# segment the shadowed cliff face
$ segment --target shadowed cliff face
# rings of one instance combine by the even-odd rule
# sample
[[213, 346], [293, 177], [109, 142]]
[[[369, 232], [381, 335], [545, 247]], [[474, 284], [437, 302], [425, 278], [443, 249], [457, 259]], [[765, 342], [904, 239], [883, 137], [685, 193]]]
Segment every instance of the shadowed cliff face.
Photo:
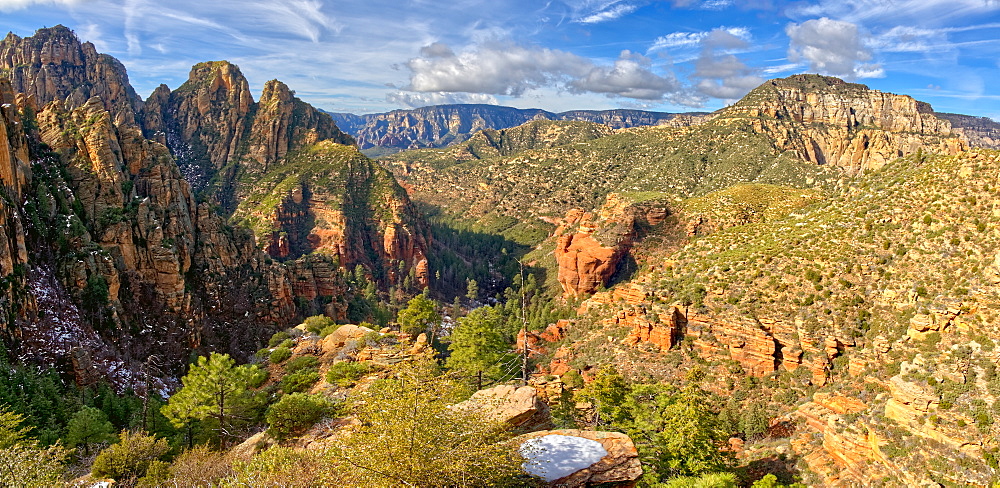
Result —
[[[199, 203], [166, 144], [172, 143], [179, 160], [213, 171], [213, 191], [235, 203], [237, 191], [253, 190], [243, 184], [275, 170], [289, 153], [326, 138], [328, 145], [356, 151], [335, 142], [350, 142], [326, 116], [300, 101], [280, 81], [267, 82], [261, 102], [255, 104], [237, 67], [224, 62], [196, 65], [190, 82], [174, 93], [159, 88], [144, 107], [135, 95], [120, 64], [82, 44], [66, 28], [56, 27], [23, 39], [11, 35], [0, 43], [0, 65], [5, 76], [0, 82], [0, 312], [4, 340], [15, 357], [68, 367], [81, 383], [107, 376], [121, 389], [135, 387], [137, 363], [154, 354], [179, 369], [192, 350], [219, 350], [245, 357], [273, 332], [304, 316], [322, 312], [343, 320], [352, 292], [346, 289], [343, 269], [333, 256], [301, 252], [278, 263], [259, 249], [250, 230], [232, 226], [210, 203]], [[401, 223], [419, 220], [390, 174], [365, 158], [366, 170], [349, 183], [370, 182], [364, 196], [336, 194], [353, 213], [349, 222], [363, 222], [370, 227], [345, 226], [343, 262], [354, 261], [375, 268], [400, 259], [415, 267], [427, 244]], [[370, 217], [375, 212], [404, 219]], [[312, 178], [328, 178], [318, 167]], [[308, 201], [314, 209], [323, 192]]]
[[197, 191], [205, 191], [208, 196], [218, 201], [228, 213], [234, 210], [243, 190], [239, 179], [258, 176], [294, 149], [323, 140], [331, 140], [343, 144], [353, 144], [353, 139], [339, 130], [330, 117], [298, 99], [286, 85], [274, 79], [265, 84], [260, 102], [253, 101], [247, 81], [236, 66], [225, 61], [199, 63], [192, 68], [188, 81], [173, 91], [163, 85], [153, 92], [144, 109], [144, 128], [148, 136], [165, 143], [176, 157], [183, 173]]

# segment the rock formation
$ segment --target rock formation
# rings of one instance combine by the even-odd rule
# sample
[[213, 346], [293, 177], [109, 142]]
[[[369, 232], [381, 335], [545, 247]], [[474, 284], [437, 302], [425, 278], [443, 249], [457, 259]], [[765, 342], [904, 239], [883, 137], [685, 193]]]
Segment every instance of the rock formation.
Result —
[[995, 149], [1000, 149], [1000, 123], [997, 122], [987, 117], [980, 117], [958, 114], [935, 112], [936, 116], [951, 122], [953, 129], [962, 133], [968, 139], [970, 147], [979, 147]]
[[795, 75], [787, 78], [770, 81], [752, 91], [737, 104], [724, 110], [716, 120], [735, 119], [752, 116], [754, 129], [769, 135], [779, 149], [796, 151], [799, 157], [813, 163], [840, 166], [851, 172], [875, 169], [894, 159], [920, 151], [954, 154], [968, 147], [968, 141], [957, 131], [952, 130], [950, 121], [935, 116], [929, 105], [907, 96], [880, 92], [859, 84], [847, 83], [839, 79], [814, 75]]
[[483, 414], [491, 420], [505, 423], [514, 431], [522, 433], [548, 429], [553, 427], [547, 404], [540, 399], [535, 388], [528, 386], [518, 387], [507, 385], [500, 385], [490, 388], [478, 391], [465, 401], [454, 406], [459, 409], [469, 409]]
[[[590, 486], [633, 487], [643, 472], [637, 449], [632, 441], [627, 435], [616, 432], [604, 432], [569, 429], [561, 429], [530, 433], [521, 437], [522, 442], [551, 435], [578, 437], [598, 442], [603, 446], [607, 454], [594, 464], [548, 483], [549, 487], [581, 488]], [[545, 452], [538, 457], [544, 462]]]
[[129, 83], [124, 66], [113, 57], [97, 53], [95, 46], [89, 42], [81, 44], [72, 31], [62, 25], [40, 30], [34, 36], [23, 38], [10, 33], [0, 43], [0, 73], [10, 80], [15, 93], [22, 93], [31, 98], [38, 107], [42, 107], [53, 101], [64, 101], [66, 110], [72, 110], [85, 104], [93, 97], [98, 97], [104, 109], [108, 111], [116, 125], [135, 126], [137, 122], [136, 115], [142, 107], [142, 101]]
[[553, 235], [556, 241], [555, 256], [558, 263], [558, 278], [566, 297], [590, 294], [607, 285], [635, 241], [651, 228], [661, 224], [670, 213], [665, 205], [654, 202], [635, 204], [612, 193], [596, 215], [577, 209], [570, 210]]
[[[323, 140], [352, 145], [353, 140], [338, 129], [330, 117], [298, 99], [288, 87], [274, 79], [266, 83], [259, 102], [253, 101], [248, 82], [237, 66], [225, 61], [197, 63], [191, 70], [188, 81], [171, 92], [167, 86], [158, 87], [146, 102], [143, 112], [145, 134], [152, 138], [161, 137], [174, 155], [185, 176], [197, 191], [205, 189], [229, 211], [233, 210], [244, 190], [239, 179], [252, 179], [267, 171], [273, 164], [295, 149]], [[206, 186], [214, 177], [217, 181], [212, 189]]]
[[[290, 151], [325, 137], [350, 143], [329, 118], [294, 98], [283, 84], [269, 82], [261, 104], [254, 103], [239, 70], [225, 62], [197, 65], [189, 84], [175, 94], [159, 88], [144, 107], [131, 88], [121, 64], [77, 40], [71, 31], [60, 26], [23, 39], [12, 35], [0, 42], [0, 69], [6, 77], [0, 84], [0, 194], [0, 282], [4, 337], [13, 356], [54, 364], [73, 364], [81, 382], [107, 376], [121, 389], [142, 387], [130, 372], [138, 359], [156, 353], [168, 367], [181, 366], [192, 350], [220, 350], [244, 357], [277, 329], [289, 325], [302, 313], [323, 312], [343, 320], [352, 291], [345, 290], [341, 265], [328, 255], [293, 256], [279, 264], [256, 248], [253, 233], [231, 226], [209, 203], [199, 203], [164, 143], [172, 144], [180, 159], [199, 160], [214, 169], [239, 167], [263, 173]], [[392, 198], [401, 191], [388, 174], [369, 166], [361, 178], [378, 182], [372, 188], [394, 188], [395, 193], [378, 193], [363, 205], [346, 204], [364, 224], [366, 213], [376, 208], [390, 216], [405, 213]], [[405, 227], [375, 233], [362, 229], [350, 235], [364, 233], [389, 259], [406, 260], [415, 267], [424, 248], [405, 240]]]

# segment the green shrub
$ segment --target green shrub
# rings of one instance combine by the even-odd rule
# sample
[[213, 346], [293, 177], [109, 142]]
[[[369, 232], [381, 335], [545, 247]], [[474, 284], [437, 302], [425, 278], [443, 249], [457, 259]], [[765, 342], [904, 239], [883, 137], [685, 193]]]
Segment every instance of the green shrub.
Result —
[[170, 478], [170, 463], [158, 460], [151, 461], [144, 476], [137, 481], [136, 488], [157, 488], [164, 485]]
[[349, 386], [371, 370], [367, 364], [360, 362], [338, 362], [331, 366], [327, 373], [326, 378], [329, 383], [336, 384], [342, 386]]
[[297, 392], [304, 392], [313, 386], [320, 378], [319, 373], [312, 367], [307, 369], [303, 369], [287, 375], [281, 380], [280, 385], [281, 390], [287, 394]]
[[274, 334], [270, 339], [268, 345], [271, 348], [277, 347], [280, 344], [291, 337], [289, 333], [284, 331], [281, 331]]
[[303, 369], [309, 368], [314, 369], [318, 367], [318, 359], [314, 356], [304, 355], [288, 361], [284, 366], [286, 372], [293, 373]]
[[306, 318], [303, 323], [307, 331], [319, 334], [326, 328], [337, 324], [331, 319], [324, 315], [317, 315]]
[[292, 353], [290, 349], [286, 347], [278, 347], [271, 352], [269, 356], [269, 361], [274, 364], [278, 364], [286, 360], [291, 357]]
[[282, 347], [291, 349], [294, 345], [294, 341], [291, 339], [286, 339], [280, 343], [278, 347]]
[[165, 439], [159, 439], [143, 433], [133, 433], [123, 430], [119, 436], [120, 442], [112, 445], [103, 451], [95, 458], [92, 468], [92, 474], [99, 478], [109, 477], [118, 480], [124, 480], [144, 477], [154, 462], [158, 461], [169, 451], [169, 447]]
[[578, 389], [583, 388], [584, 382], [582, 376], [575, 369], [571, 369], [560, 378], [565, 386], [572, 389]]
[[279, 401], [270, 407], [266, 414], [266, 420], [269, 426], [269, 433], [276, 438], [281, 440], [304, 433], [310, 427], [324, 417], [332, 414], [335, 410], [335, 404], [322, 395], [311, 395], [303, 393], [292, 393], [283, 396]]

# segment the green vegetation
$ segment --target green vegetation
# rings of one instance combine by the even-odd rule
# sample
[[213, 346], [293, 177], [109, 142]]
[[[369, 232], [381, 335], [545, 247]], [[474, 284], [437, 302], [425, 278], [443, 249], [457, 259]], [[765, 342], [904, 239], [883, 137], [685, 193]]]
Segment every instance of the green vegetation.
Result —
[[446, 364], [450, 369], [461, 372], [476, 379], [477, 390], [482, 388], [484, 375], [488, 381], [504, 380], [519, 372], [519, 368], [514, 368], [511, 364], [517, 364], [517, 354], [511, 351], [511, 344], [503, 334], [503, 309], [499, 307], [482, 306], [474, 310], [459, 320], [457, 325], [451, 333], [448, 349], [451, 353]]
[[368, 364], [360, 362], [353, 362], [342, 361], [333, 364], [329, 369], [326, 376], [327, 382], [343, 386], [350, 386], [363, 376], [371, 371], [371, 367]]
[[109, 477], [118, 480], [135, 480], [145, 477], [152, 467], [159, 463], [169, 450], [166, 440], [157, 438], [141, 433], [132, 433], [123, 429], [119, 436], [118, 442], [101, 452], [94, 461], [91, 474], [99, 478]]
[[266, 415], [266, 420], [269, 426], [269, 433], [279, 440], [304, 433], [304, 431], [323, 418], [335, 412], [335, 405], [323, 395], [310, 395], [302, 393], [291, 393], [281, 397], [281, 399], [269, 408]]
[[212, 353], [209, 357], [199, 357], [197, 362], [191, 365], [189, 372], [182, 379], [183, 387], [170, 397], [168, 404], [162, 408], [163, 414], [178, 428], [186, 426], [195, 420], [214, 422], [216, 435], [223, 449], [227, 447], [233, 424], [247, 419], [246, 412], [255, 406], [256, 398], [249, 388], [260, 383], [263, 379], [265, 373], [255, 366], [236, 366], [234, 360], [225, 354]]
[[109, 442], [114, 439], [114, 427], [108, 420], [106, 415], [98, 408], [84, 406], [69, 421], [68, 426], [67, 443], [72, 447], [83, 445], [85, 454], [89, 454], [90, 445], [96, 443]]
[[399, 312], [397, 319], [401, 326], [402, 331], [408, 334], [415, 335], [427, 332], [431, 332], [432, 337], [436, 335], [436, 331], [441, 321], [441, 316], [436, 310], [436, 303], [428, 297], [426, 293], [415, 297], [408, 302], [407, 307]]

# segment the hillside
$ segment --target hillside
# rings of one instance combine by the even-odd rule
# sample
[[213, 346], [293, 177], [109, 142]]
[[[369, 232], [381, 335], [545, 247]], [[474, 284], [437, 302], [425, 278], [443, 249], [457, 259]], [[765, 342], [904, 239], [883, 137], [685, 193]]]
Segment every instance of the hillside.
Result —
[[463, 141], [478, 131], [489, 129], [498, 130], [510, 128], [535, 120], [583, 121], [605, 125], [613, 129], [652, 125], [684, 126], [698, 123], [704, 120], [707, 114], [697, 112], [680, 114], [621, 109], [600, 111], [579, 110], [557, 113], [536, 109], [521, 109], [491, 105], [464, 104], [460, 105], [443, 105], [375, 114], [358, 115], [343, 113], [330, 113], [339, 126], [355, 137], [361, 149], [388, 152], [410, 149], [442, 147]]
[[[795, 433], [783, 441], [800, 457], [800, 467], [815, 474], [815, 484], [883, 482], [890, 486], [935, 483], [984, 485], [996, 477], [995, 368], [995, 314], [1000, 306], [994, 202], [1000, 153], [980, 152], [946, 156], [912, 156], [846, 182], [843, 188], [822, 198], [806, 200], [766, 220], [725, 228], [704, 236], [694, 235], [681, 249], [662, 257], [650, 252], [631, 281], [594, 295], [583, 303], [583, 315], [569, 331], [549, 369], [565, 363], [585, 370], [612, 361], [623, 371], [667, 377], [680, 374], [689, 362], [707, 360], [713, 372], [710, 387], [724, 390], [735, 381], [738, 385], [736, 410], [758, 397], [795, 425]], [[684, 213], [695, 211], [702, 203], [683, 202]], [[753, 195], [741, 197], [747, 203], [761, 202]], [[745, 374], [761, 380], [738, 381]]]
[[[625, 111], [552, 113], [481, 105], [452, 105], [366, 116], [328, 115], [302, 101], [282, 81], [268, 80], [256, 102], [240, 69], [227, 61], [199, 62], [179, 88], [159, 87], [144, 101], [132, 89], [123, 65], [59, 25], [24, 38], [10, 34], [0, 44], [0, 453], [23, 465], [49, 462], [36, 478], [85, 484], [106, 477], [131, 485], [418, 486], [747, 486], [989, 486], [1000, 480], [1000, 353], [995, 340], [1000, 333], [1000, 152], [992, 148], [996, 125], [987, 119], [936, 113], [924, 102], [826, 76], [797, 75], [765, 82], [736, 103], [709, 115]], [[585, 462], [550, 478], [524, 466], [532, 442], [586, 446]], [[372, 160], [361, 149], [375, 145], [418, 147]]]

